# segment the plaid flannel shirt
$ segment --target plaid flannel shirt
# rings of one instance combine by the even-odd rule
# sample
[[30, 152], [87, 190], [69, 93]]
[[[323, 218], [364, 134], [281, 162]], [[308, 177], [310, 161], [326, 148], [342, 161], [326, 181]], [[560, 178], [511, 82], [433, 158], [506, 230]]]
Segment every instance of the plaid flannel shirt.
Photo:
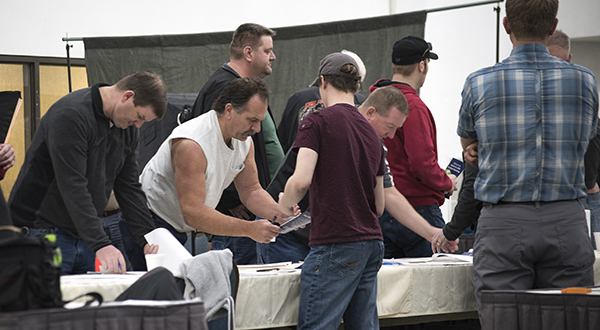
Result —
[[543, 44], [529, 43], [515, 47], [508, 58], [494, 66], [476, 71], [468, 77], [464, 86], [457, 133], [462, 138], [476, 138], [479, 142], [479, 173], [474, 185], [476, 199], [486, 202], [495, 203], [499, 201], [516, 202], [569, 200], [584, 197], [587, 191], [584, 182], [584, 156], [590, 139], [595, 136], [598, 119], [598, 92], [595, 77], [588, 69], [551, 56]]

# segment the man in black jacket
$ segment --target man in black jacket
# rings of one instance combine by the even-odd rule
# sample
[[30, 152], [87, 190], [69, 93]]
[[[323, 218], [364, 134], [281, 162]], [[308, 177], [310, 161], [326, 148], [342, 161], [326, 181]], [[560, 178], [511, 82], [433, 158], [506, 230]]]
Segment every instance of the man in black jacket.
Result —
[[29, 226], [31, 235], [40, 236], [50, 233], [56, 234], [57, 243], [63, 253], [62, 274], [84, 273], [94, 270], [96, 256], [106, 270], [113, 272], [125, 272], [126, 264], [120, 251], [112, 245], [103, 228], [100, 218], [113, 190], [125, 218], [137, 241], [146, 253], [155, 253], [159, 247], [147, 244], [143, 236], [154, 228], [138, 178], [137, 149], [139, 138], [138, 128], [144, 123], [163, 116], [167, 104], [165, 84], [159, 76], [144, 71], [125, 77], [114, 85], [100, 84], [70, 93], [55, 103], [43, 117], [25, 157], [25, 161], [10, 195], [9, 203], [12, 219], [16, 226]]

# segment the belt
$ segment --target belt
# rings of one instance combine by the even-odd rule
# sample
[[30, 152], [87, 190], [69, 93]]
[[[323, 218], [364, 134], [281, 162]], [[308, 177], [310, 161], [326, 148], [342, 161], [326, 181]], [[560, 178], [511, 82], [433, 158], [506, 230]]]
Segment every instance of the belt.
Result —
[[494, 204], [495, 203], [484, 202], [482, 203], [486, 206], [491, 205], [542, 205], [560, 202], [565, 202], [576, 201], [579, 199], [575, 199], [571, 200], [566, 200], [546, 201], [533, 201], [515, 202], [503, 201], [501, 200]]
[[116, 209], [116, 210], [107, 211], [103, 212], [101, 216], [104, 217], [106, 217], [111, 216], [120, 212], [121, 212], [120, 209]]

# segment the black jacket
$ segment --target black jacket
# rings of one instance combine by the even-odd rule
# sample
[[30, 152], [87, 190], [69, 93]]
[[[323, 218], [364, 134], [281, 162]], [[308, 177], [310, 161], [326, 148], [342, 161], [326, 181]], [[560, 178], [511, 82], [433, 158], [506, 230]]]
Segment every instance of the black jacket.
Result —
[[26, 154], [25, 160], [11, 193], [9, 203], [12, 219], [16, 226], [56, 227], [75, 237], [83, 239], [94, 252], [111, 244], [104, 230], [100, 219], [113, 189], [127, 223], [140, 245], [145, 244], [144, 235], [155, 228], [146, 204], [146, 199], [139, 182], [139, 172], [137, 163], [138, 129], [134, 127], [123, 129], [113, 126], [104, 113], [99, 88], [103, 85], [97, 85], [70, 93], [55, 103], [43, 117]]

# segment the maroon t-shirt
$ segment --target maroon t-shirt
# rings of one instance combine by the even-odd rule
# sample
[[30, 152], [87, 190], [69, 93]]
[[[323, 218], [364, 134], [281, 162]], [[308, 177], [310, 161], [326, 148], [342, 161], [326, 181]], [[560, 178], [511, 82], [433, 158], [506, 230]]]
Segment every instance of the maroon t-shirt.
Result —
[[310, 114], [300, 123], [293, 149], [305, 147], [318, 152], [318, 159], [309, 192], [309, 199], [311, 215], [310, 245], [349, 242], [376, 239], [383, 239], [376, 212], [375, 191], [376, 177], [384, 175], [384, 153], [381, 142], [374, 129], [358, 111], [355, 107], [347, 104], [338, 104]]

